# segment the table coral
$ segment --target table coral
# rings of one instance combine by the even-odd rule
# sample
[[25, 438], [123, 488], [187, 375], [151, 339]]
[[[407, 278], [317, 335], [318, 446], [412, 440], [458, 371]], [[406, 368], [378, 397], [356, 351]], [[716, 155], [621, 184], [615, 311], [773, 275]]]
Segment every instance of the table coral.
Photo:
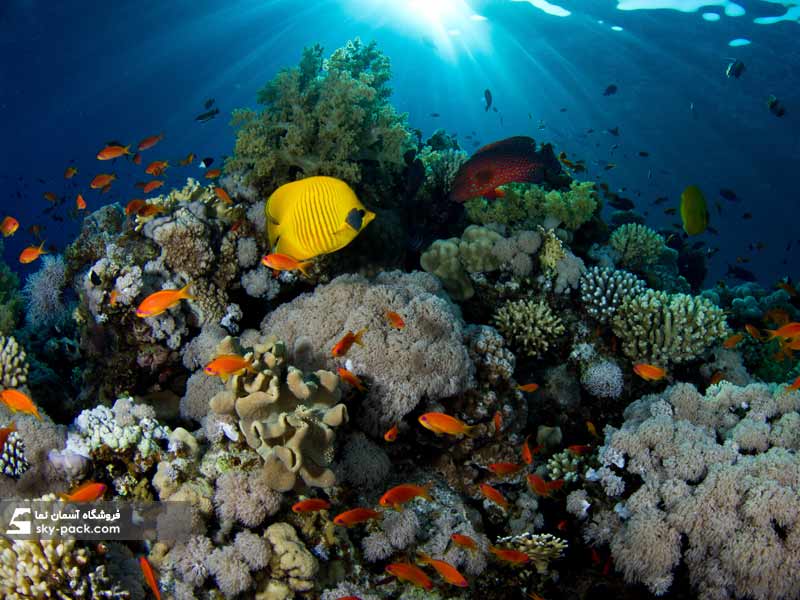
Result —
[[0, 335], [0, 387], [7, 388], [16, 388], [24, 386], [26, 382], [29, 368], [26, 358], [26, 353], [14, 337], [10, 336], [6, 337]]
[[609, 244], [616, 253], [619, 265], [625, 268], [636, 269], [642, 269], [656, 262], [666, 247], [664, 238], [649, 227], [639, 224], [624, 224], [614, 230], [610, 237]]
[[518, 300], [508, 301], [497, 310], [491, 319], [500, 332], [514, 345], [527, 355], [535, 358], [543, 355], [565, 330], [562, 321], [542, 298], [536, 299], [531, 298]]
[[[226, 390], [215, 395], [209, 402], [214, 413], [235, 415], [248, 444], [258, 452], [265, 462], [264, 467], [265, 476], [273, 490], [286, 491], [294, 488], [298, 475], [308, 486], [329, 487], [335, 483], [334, 472], [328, 468], [333, 458], [334, 428], [347, 421], [347, 408], [340, 402], [339, 377], [330, 371], [319, 370], [308, 375], [288, 364], [286, 346], [281, 342], [268, 340], [243, 355], [253, 366], [253, 371], [231, 376]], [[225, 338], [217, 348], [217, 355], [240, 353], [232, 338]]]
[[648, 290], [644, 293], [631, 297], [622, 302], [612, 320], [613, 332], [621, 339], [623, 353], [635, 362], [646, 362], [664, 366], [693, 360], [713, 344], [727, 336], [729, 332], [723, 311], [705, 298], [679, 294], [671, 295], [660, 291]]
[[302, 176], [327, 175], [343, 179], [352, 185], [358, 184], [365, 176], [363, 161], [376, 161], [386, 169], [394, 168], [399, 172], [410, 136], [404, 115], [397, 114], [388, 101], [391, 94], [389, 61], [377, 48], [376, 43], [364, 44], [357, 38], [334, 52], [328, 60], [323, 60], [323, 48], [318, 45], [305, 49], [298, 67], [282, 70], [258, 94], [258, 102], [265, 107], [260, 113], [250, 110], [235, 110], [233, 121], [238, 130], [234, 153], [226, 162], [226, 170], [246, 172], [247, 181], [266, 195], [283, 184]]
[[673, 570], [682, 559], [688, 568], [690, 580], [702, 600], [749, 597], [758, 599], [797, 598], [800, 590], [800, 573], [795, 566], [800, 547], [800, 463], [797, 452], [800, 439], [785, 423], [799, 421], [800, 394], [757, 383], [742, 387], [724, 383], [711, 386], [703, 397], [691, 384], [675, 384], [660, 395], [647, 396], [631, 404], [625, 412], [626, 421], [620, 429], [608, 427], [600, 457], [606, 467], [642, 482], [617, 510], [603, 509], [593, 515], [584, 535], [593, 543], [609, 543], [614, 561], [628, 582], [643, 582], [656, 596], [665, 593], [672, 584]]

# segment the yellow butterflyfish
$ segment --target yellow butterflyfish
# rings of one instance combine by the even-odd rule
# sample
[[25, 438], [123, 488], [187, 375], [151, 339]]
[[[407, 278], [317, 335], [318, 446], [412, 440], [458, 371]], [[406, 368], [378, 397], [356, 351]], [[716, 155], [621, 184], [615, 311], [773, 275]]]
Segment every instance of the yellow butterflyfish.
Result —
[[696, 186], [690, 185], [682, 192], [681, 197], [680, 212], [684, 229], [688, 235], [696, 235], [705, 231], [708, 225], [708, 212], [705, 199], [701, 190]]

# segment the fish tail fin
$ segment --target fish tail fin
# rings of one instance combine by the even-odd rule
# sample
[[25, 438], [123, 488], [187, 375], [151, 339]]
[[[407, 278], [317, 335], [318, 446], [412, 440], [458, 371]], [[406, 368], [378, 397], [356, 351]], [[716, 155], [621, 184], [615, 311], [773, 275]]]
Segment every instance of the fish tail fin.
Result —
[[761, 339], [766, 341], [770, 341], [776, 337], [778, 337], [777, 330], [774, 330], [766, 329]]
[[228, 379], [229, 379], [229, 375], [222, 373], [224, 374], [220, 374], [220, 379], [221, 379], [223, 383], [227, 383]]
[[190, 294], [189, 291], [194, 282], [190, 281], [178, 291], [181, 298], [189, 300], [193, 300], [196, 298]]
[[363, 346], [362, 338], [363, 334], [367, 331], [367, 327], [365, 327], [356, 333], [355, 333], [353, 341], [357, 344], [361, 346]]
[[43, 240], [39, 246], [39, 251], [43, 254], [47, 254], [50, 253], [46, 250], [44, 250], [44, 246], [46, 242], [46, 240]]
[[418, 561], [424, 564], [430, 564], [431, 560], [430, 556], [424, 552], [420, 550], [417, 551]]
[[64, 502], [69, 502], [70, 500], [69, 496], [65, 493], [58, 493], [57, 496]]
[[36, 409], [33, 414], [39, 421], [42, 421], [42, 418], [38, 411], [38, 409]]
[[129, 155], [131, 154], [130, 149], [131, 145], [128, 145], [124, 147], [124, 153], [125, 155]]
[[479, 433], [477, 429], [477, 425], [470, 425], [465, 428], [465, 435], [468, 437], [473, 438], [477, 437]]
[[429, 501], [433, 501], [430, 492], [434, 485], [433, 481], [427, 483], [422, 486], [424, 491], [420, 494], [421, 496], [422, 497]]
[[312, 261], [305, 261], [303, 262], [299, 262], [297, 266], [298, 270], [306, 277], [308, 278], [309, 274], [307, 270], [306, 269], [313, 264]]

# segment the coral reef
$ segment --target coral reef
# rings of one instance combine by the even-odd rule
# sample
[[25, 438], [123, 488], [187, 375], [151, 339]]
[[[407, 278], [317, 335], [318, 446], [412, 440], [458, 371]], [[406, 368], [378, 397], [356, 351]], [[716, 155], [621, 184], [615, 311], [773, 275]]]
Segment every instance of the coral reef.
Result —
[[[5, 262], [0, 259], [0, 336], [7, 336], [12, 333], [18, 323], [23, 306], [23, 299], [19, 292], [19, 278], [10, 268]], [[0, 240], [0, 255], [2, 255], [4, 245]]]
[[550, 307], [544, 299], [524, 299], [507, 302], [498, 309], [492, 319], [499, 331], [526, 355], [535, 358], [543, 355], [566, 330], [561, 320]]
[[666, 249], [664, 238], [649, 227], [636, 223], [620, 225], [611, 235], [609, 242], [610, 247], [615, 251], [618, 264], [622, 267], [635, 270], [647, 267], [655, 263]]
[[724, 338], [729, 332], [723, 311], [705, 298], [648, 290], [641, 294], [625, 299], [618, 308], [612, 320], [613, 332], [621, 339], [623, 352], [634, 362], [646, 362], [664, 366], [693, 360], [716, 342]]
[[591, 317], [602, 323], [607, 323], [614, 315], [618, 307], [624, 302], [644, 292], [646, 287], [643, 281], [634, 275], [623, 270], [617, 270], [605, 267], [594, 266], [584, 272], [580, 280], [580, 298], [584, 308]]
[[67, 277], [67, 265], [62, 255], [47, 255], [42, 258], [42, 264], [38, 271], [28, 277], [22, 291], [26, 304], [26, 319], [29, 327], [46, 329], [50, 327], [64, 324], [71, 317], [70, 312], [64, 301], [64, 292], [68, 284]]
[[29, 366], [26, 360], [26, 353], [14, 337], [8, 337], [0, 336], [0, 387], [7, 388], [15, 388], [24, 386], [27, 380]]

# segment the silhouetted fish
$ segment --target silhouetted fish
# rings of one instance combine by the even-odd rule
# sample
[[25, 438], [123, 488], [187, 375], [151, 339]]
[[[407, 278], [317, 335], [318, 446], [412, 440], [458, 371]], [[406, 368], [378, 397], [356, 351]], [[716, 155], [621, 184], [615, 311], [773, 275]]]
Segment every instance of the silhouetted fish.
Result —
[[209, 109], [213, 106], [215, 102], [215, 98], [208, 98], [204, 103], [204, 108], [208, 110]]
[[491, 92], [488, 88], [484, 90], [485, 106], [485, 112], [488, 112], [492, 105], [492, 101], [493, 101]]
[[742, 267], [740, 267], [735, 265], [729, 264], [725, 275], [733, 277], [743, 281], [754, 282], [758, 279], [757, 278], [754, 273]]
[[603, 96], [609, 96], [614, 95], [618, 91], [618, 87], [614, 84], [609, 84], [603, 93]]
[[216, 116], [220, 112], [218, 108], [214, 108], [195, 117], [195, 121], [202, 123], [208, 122]]

